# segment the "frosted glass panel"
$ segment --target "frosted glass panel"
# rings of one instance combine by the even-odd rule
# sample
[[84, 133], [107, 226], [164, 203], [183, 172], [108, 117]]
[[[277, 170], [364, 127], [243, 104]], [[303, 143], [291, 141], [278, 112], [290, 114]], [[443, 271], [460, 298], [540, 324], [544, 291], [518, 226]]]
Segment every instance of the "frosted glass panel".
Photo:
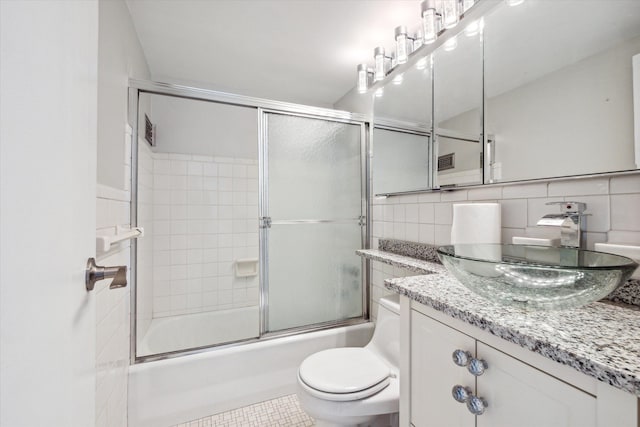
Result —
[[360, 126], [315, 119], [269, 114], [268, 119], [269, 205], [269, 215], [274, 221], [286, 219], [336, 219], [357, 218], [361, 213]]
[[273, 225], [269, 231], [269, 331], [273, 331], [330, 321], [362, 316], [362, 299], [361, 258], [355, 254], [355, 250], [361, 247], [361, 228], [356, 222], [348, 224], [323, 223], [319, 224]]

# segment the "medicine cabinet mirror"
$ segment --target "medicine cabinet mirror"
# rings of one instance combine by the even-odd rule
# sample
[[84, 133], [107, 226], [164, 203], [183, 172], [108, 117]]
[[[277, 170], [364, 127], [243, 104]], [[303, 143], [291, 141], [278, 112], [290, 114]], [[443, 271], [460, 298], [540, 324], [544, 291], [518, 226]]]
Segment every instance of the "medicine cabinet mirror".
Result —
[[[566, 0], [562, 1], [526, 0], [514, 6], [506, 2], [494, 2], [494, 6], [486, 8], [476, 35], [468, 30], [470, 22], [463, 19], [457, 28], [443, 35], [458, 42], [444, 43], [432, 52], [421, 49], [430, 61], [422, 78], [410, 78], [418, 73], [419, 58], [415, 58], [413, 67], [398, 80], [395, 71], [390, 74], [384, 84], [372, 89], [384, 91], [374, 102], [374, 123], [384, 123], [387, 119], [417, 123], [424, 128], [426, 150], [417, 152], [417, 144], [404, 141], [412, 138], [373, 129], [373, 193], [391, 193], [470, 185], [532, 180], [633, 170], [640, 168], [640, 2], [636, 0]], [[403, 179], [394, 179], [399, 170], [406, 174]]]

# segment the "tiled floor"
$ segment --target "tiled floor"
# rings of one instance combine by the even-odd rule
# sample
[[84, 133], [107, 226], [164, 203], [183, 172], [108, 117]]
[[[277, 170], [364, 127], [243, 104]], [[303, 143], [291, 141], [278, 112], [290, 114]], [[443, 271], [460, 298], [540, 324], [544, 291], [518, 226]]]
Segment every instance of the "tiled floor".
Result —
[[300, 407], [296, 395], [290, 395], [263, 402], [184, 423], [174, 427], [285, 427], [307, 427], [314, 426], [314, 422]]

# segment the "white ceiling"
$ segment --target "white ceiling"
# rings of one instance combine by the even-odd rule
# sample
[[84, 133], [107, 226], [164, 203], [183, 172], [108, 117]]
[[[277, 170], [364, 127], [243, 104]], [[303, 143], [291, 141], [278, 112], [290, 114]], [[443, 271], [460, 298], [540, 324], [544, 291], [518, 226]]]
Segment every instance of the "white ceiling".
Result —
[[398, 25], [407, 25], [410, 29], [418, 26], [421, 0], [126, 0], [154, 80], [177, 82], [258, 97], [319, 106], [330, 107], [355, 85], [357, 63], [372, 62], [373, 49], [380, 45], [392, 48], [394, 41], [394, 28]]

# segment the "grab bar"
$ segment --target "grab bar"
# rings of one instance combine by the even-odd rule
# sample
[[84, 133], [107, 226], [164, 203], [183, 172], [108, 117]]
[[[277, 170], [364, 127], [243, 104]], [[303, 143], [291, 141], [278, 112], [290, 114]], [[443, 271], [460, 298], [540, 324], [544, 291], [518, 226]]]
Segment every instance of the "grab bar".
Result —
[[119, 226], [116, 226], [116, 234], [111, 236], [107, 235], [103, 236], [96, 236], [96, 250], [103, 252], [107, 252], [113, 244], [126, 240], [135, 238], [144, 237], [144, 227], [137, 227], [127, 228]]

